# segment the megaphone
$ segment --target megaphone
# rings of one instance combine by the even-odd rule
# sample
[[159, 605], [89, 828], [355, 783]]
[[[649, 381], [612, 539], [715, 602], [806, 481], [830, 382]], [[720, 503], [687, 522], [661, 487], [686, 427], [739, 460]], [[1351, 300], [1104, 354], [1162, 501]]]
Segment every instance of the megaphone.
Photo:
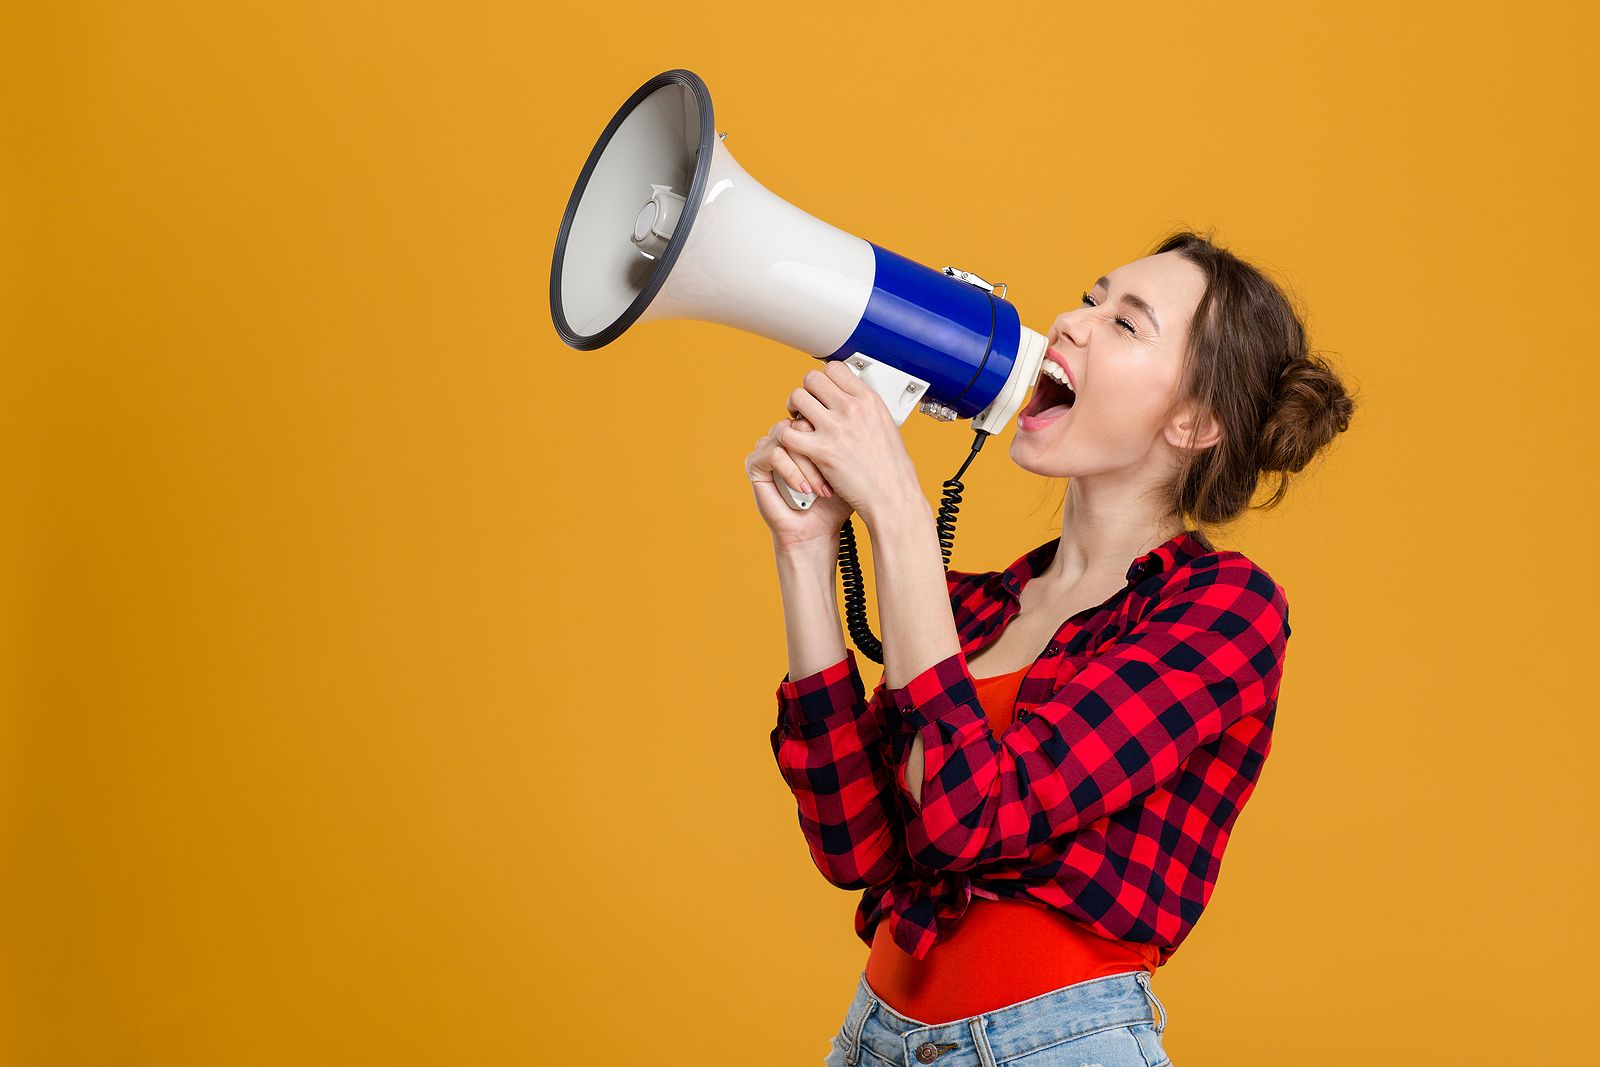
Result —
[[[935, 270], [819, 220], [765, 189], [734, 160], [716, 129], [710, 93], [699, 75], [675, 68], [645, 81], [616, 111], [587, 157], [566, 206], [555, 245], [549, 291], [553, 323], [565, 344], [585, 352], [606, 346], [636, 323], [673, 318], [713, 321], [775, 340], [823, 360], [841, 360], [883, 399], [898, 426], [916, 409], [941, 421], [970, 418], [977, 433], [971, 455], [1018, 413], [1039, 376], [1046, 338], [1024, 327], [1003, 283], [991, 284], [975, 274], [948, 266]], [[950, 482], [938, 522], [947, 569], [963, 464]], [[775, 485], [791, 509], [806, 509], [815, 499], [775, 477]], [[847, 522], [840, 539], [847, 595], [854, 564], [853, 535]], [[862, 612], [851, 628], [862, 650], [881, 663]]]

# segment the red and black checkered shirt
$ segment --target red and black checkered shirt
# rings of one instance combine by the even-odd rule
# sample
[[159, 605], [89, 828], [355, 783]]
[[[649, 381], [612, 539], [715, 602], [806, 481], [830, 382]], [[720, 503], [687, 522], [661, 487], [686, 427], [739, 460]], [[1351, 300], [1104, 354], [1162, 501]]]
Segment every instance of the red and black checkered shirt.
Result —
[[[798, 804], [798, 820], [816, 866], [831, 884], [864, 891], [854, 920], [858, 937], [870, 946], [876, 925], [886, 918], [895, 944], [919, 959], [958, 922], [973, 893], [993, 899], [1030, 899], [1063, 912], [1106, 937], [1157, 944], [1164, 965], [1208, 902], [1231, 828], [1257, 781], [1268, 752], [1289, 628], [1286, 594], [1269, 575], [1238, 551], [1216, 550], [1198, 531], [1188, 529], [1133, 561], [1122, 590], [1065, 620], [1020, 684], [1013, 723], [996, 734], [976, 696], [966, 658], [994, 641], [1020, 607], [1019, 592], [1054, 556], [1060, 537], [1035, 547], [1001, 572], [946, 572], [961, 651], [926, 669], [898, 690], [879, 685], [868, 700], [852, 649], [842, 660], [804, 678], [781, 680], [771, 749]], [[905, 784], [905, 762], [917, 733], [925, 745], [920, 806]]]

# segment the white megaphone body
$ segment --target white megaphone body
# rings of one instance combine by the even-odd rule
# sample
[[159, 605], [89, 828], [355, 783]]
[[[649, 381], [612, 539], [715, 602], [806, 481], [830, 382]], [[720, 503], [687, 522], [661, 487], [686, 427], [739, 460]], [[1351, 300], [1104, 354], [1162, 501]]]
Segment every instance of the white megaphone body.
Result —
[[[607, 345], [635, 323], [674, 317], [718, 322], [778, 341], [821, 359], [841, 359], [883, 399], [898, 425], [915, 409], [941, 420], [971, 418], [980, 435], [998, 432], [1019, 412], [1039, 375], [1046, 338], [1021, 326], [1016, 308], [1004, 299], [1004, 287], [950, 267], [934, 270], [823, 222], [774, 195], [746, 173], [728, 152], [714, 126], [710, 94], [700, 77], [680, 68], [650, 78], [618, 110], [593, 147], [571, 195], [557, 236], [550, 285], [551, 316], [564, 343], [584, 351]], [[774, 479], [790, 508], [805, 509], [815, 499]]]

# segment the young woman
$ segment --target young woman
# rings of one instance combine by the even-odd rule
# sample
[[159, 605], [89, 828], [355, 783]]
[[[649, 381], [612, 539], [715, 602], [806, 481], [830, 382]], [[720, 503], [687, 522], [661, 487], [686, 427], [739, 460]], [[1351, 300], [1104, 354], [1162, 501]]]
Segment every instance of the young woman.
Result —
[[[1267, 509], [1282, 499], [1287, 480], [1348, 426], [1355, 404], [1328, 363], [1308, 351], [1303, 325], [1283, 292], [1259, 271], [1203, 236], [1184, 231], [1164, 239], [1154, 253], [1111, 271], [1052, 323], [1047, 359], [1067, 381], [1043, 375], [1020, 417], [1009, 455], [1025, 471], [1068, 480], [1060, 534], [995, 572], [944, 571], [932, 510], [885, 404], [837, 361], [808, 373], [789, 399], [790, 413], [745, 458], [758, 509], [772, 532], [787, 627], [789, 671], [780, 683], [772, 746], [816, 866], [832, 885], [864, 890], [854, 927], [870, 951], [827, 1064], [1004, 1064], [1160, 1067], [1166, 1014], [1149, 983], [1197, 921], [1215, 883], [1225, 843], [1267, 757], [1290, 622], [1284, 589], [1241, 552], [1216, 549], [1201, 527], [1225, 524], [1247, 510], [1263, 473], [1280, 473]], [[868, 699], [853, 651], [846, 649], [835, 594], [839, 529], [853, 511], [870, 530], [884, 658], [884, 678]], [[771, 482], [774, 474], [819, 497], [807, 512], [789, 510]]]

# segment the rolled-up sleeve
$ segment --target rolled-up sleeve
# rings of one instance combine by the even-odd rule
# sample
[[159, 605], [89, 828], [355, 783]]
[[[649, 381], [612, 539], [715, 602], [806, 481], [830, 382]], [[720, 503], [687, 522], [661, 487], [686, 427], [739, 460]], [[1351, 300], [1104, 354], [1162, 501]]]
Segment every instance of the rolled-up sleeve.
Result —
[[869, 700], [852, 649], [841, 660], [801, 679], [782, 678], [777, 690], [777, 721], [770, 733], [772, 751], [783, 778], [797, 801], [797, 819], [817, 868], [828, 882], [843, 889], [861, 889], [890, 880], [904, 855], [901, 827], [892, 778], [883, 754], [885, 710], [881, 700], [882, 685]]

